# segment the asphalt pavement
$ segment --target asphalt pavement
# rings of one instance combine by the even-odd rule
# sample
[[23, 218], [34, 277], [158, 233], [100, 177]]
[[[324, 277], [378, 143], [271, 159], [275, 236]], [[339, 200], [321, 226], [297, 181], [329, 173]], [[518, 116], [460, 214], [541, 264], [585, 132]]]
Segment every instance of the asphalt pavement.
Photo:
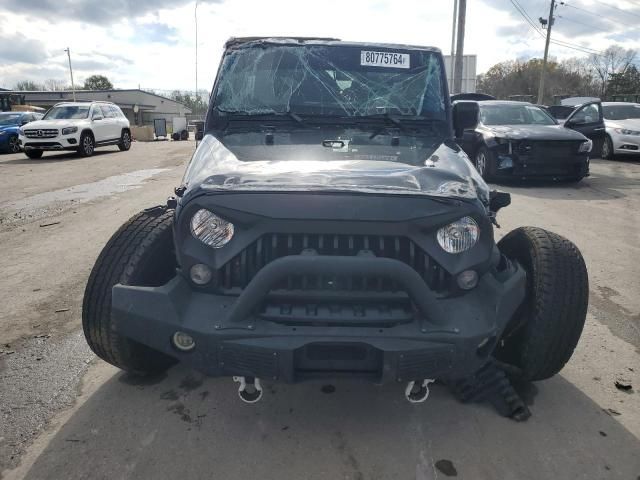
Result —
[[[525, 424], [499, 417], [490, 405], [462, 405], [441, 385], [435, 385], [427, 402], [415, 406], [405, 401], [401, 385], [376, 386], [367, 383], [341, 380], [289, 385], [267, 383], [264, 399], [254, 406], [241, 403], [231, 379], [210, 379], [179, 365], [160, 377], [141, 382], [96, 359], [86, 346], [80, 330], [80, 307], [86, 278], [102, 246], [123, 221], [141, 209], [163, 202], [180, 180], [194, 142], [135, 143], [129, 153], [109, 149], [87, 160], [66, 154], [48, 154], [41, 160], [29, 160], [21, 155], [0, 155], [0, 272], [0, 290], [0, 479], [152, 479], [176, 478], [249, 479], [429, 479], [455, 477], [465, 479], [640, 479], [640, 265], [640, 160], [592, 161], [592, 176], [577, 184], [559, 183], [509, 184], [498, 187], [512, 193], [513, 205], [500, 212], [498, 237], [519, 225], [538, 225], [569, 237], [585, 255], [590, 277], [590, 309], [585, 330], [575, 355], [561, 374], [550, 380], [520, 387], [533, 415]], [[617, 389], [616, 379], [632, 384], [631, 392]]]

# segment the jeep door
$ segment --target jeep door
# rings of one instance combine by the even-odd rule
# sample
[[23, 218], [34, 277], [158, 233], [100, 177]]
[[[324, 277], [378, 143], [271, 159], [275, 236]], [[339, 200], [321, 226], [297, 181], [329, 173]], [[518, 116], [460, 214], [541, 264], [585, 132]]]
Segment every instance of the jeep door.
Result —
[[600, 157], [605, 137], [605, 127], [601, 102], [590, 102], [583, 105], [574, 111], [565, 121], [564, 126], [577, 131], [583, 134], [593, 142], [592, 154], [589, 157], [596, 158]]

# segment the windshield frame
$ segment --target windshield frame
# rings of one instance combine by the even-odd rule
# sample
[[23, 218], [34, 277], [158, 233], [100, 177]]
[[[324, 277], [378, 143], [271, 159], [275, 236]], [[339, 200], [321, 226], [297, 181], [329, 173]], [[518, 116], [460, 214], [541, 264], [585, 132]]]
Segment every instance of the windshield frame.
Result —
[[[316, 41], [310, 42], [302, 42], [272, 41], [268, 39], [261, 40], [227, 48], [221, 58], [214, 85], [212, 89], [205, 128], [206, 132], [225, 130], [230, 120], [242, 117], [249, 119], [252, 114], [227, 112], [220, 110], [217, 100], [222, 78], [224, 74], [224, 66], [228, 56], [244, 49], [285, 46], [286, 47], [296, 46], [302, 48], [309, 47], [336, 47], [359, 48], [363, 50], [390, 50], [394, 49], [398, 51], [421, 52], [433, 55], [434, 60], [438, 63], [440, 91], [443, 108], [441, 122], [447, 125], [445, 137], [453, 137], [453, 132], [451, 126], [451, 105], [445, 67], [441, 53], [438, 49], [426, 47], [417, 47], [405, 45], [377, 44], [371, 44], [335, 41], [320, 42]], [[263, 117], [271, 115], [275, 117], [290, 114], [300, 115], [305, 121], [314, 119], [321, 120], [334, 120], [338, 123], [347, 122], [357, 122], [370, 116], [365, 115], [321, 114], [292, 111], [277, 113], [271, 113], [267, 112], [261, 113], [257, 116]], [[393, 113], [393, 116], [401, 120], [418, 121], [424, 118], [419, 115], [404, 115]], [[434, 119], [425, 119], [430, 124]]]
[[[85, 119], [89, 118], [89, 114], [91, 110], [91, 104], [83, 105], [76, 105], [64, 104], [62, 105], [56, 105], [50, 108], [45, 114], [41, 120], [78, 120]], [[57, 117], [53, 118], [50, 116], [53, 111], [57, 109], [69, 108], [70, 107], [79, 109], [86, 108], [86, 115], [82, 117]]]

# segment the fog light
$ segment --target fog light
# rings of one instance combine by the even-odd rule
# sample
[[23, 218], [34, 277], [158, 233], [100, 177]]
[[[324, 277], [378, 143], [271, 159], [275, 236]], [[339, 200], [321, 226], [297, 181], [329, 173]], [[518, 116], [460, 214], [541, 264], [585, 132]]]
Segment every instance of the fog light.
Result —
[[202, 264], [196, 264], [191, 267], [190, 272], [190, 277], [193, 283], [200, 285], [205, 285], [211, 280], [212, 276], [212, 272], [210, 268], [206, 265]]
[[476, 271], [472, 270], [468, 270], [460, 273], [457, 277], [457, 282], [459, 287], [464, 290], [470, 290], [476, 287], [478, 282], [478, 275]]
[[195, 342], [193, 338], [188, 333], [178, 331], [174, 333], [172, 340], [175, 347], [182, 351], [189, 351], [195, 348]]

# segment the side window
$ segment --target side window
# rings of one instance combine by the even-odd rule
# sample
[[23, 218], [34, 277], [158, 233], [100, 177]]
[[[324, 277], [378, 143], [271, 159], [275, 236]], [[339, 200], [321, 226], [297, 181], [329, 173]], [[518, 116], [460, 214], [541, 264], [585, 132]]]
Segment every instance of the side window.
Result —
[[91, 118], [93, 119], [97, 117], [103, 117], [104, 119], [104, 115], [99, 105], [95, 105], [92, 107], [92, 111]]
[[103, 113], [104, 118], [115, 118], [115, 116], [112, 111], [109, 105], [101, 105], [100, 107]]
[[121, 118], [124, 116], [121, 111], [118, 107], [114, 105], [110, 105], [109, 107], [111, 110], [115, 118]]
[[595, 123], [600, 120], [600, 104], [589, 104], [579, 109], [573, 117], [572, 119], [573, 123], [578, 124], [584, 124]]

